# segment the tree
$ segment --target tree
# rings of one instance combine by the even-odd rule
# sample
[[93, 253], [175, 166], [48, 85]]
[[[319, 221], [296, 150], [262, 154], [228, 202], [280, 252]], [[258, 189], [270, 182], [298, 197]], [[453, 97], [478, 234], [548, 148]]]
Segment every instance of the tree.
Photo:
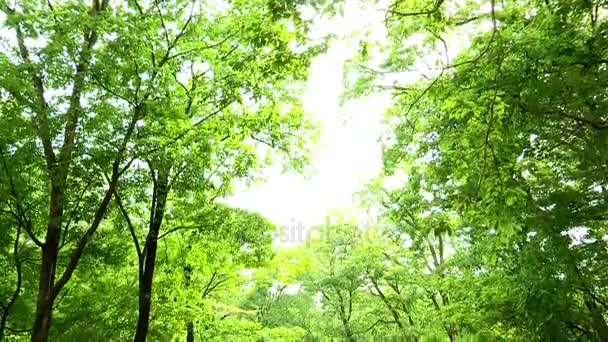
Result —
[[[602, 109], [606, 102], [599, 83], [606, 77], [604, 44], [606, 23], [600, 14], [606, 9], [602, 2], [486, 2], [458, 5], [444, 1], [421, 2], [393, 1], [387, 10], [388, 43], [384, 47], [387, 57], [381, 65], [373, 65], [368, 52], [355, 59], [359, 80], [351, 86], [351, 95], [365, 94], [378, 83], [394, 92], [394, 102], [386, 117], [392, 130], [384, 149], [384, 173], [388, 176], [404, 174], [414, 177], [421, 173], [424, 184], [422, 189], [411, 186], [395, 192], [406, 198], [413, 192], [441, 199], [435, 209], [425, 215], [430, 219], [450, 212], [459, 222], [452, 230], [455, 268], [467, 275], [449, 276], [460, 283], [453, 290], [460, 299], [474, 292], [476, 301], [464, 300], [463, 305], [487, 310], [479, 317], [459, 318], [464, 328], [480, 331], [487, 328], [514, 332], [523, 338], [550, 339], [565, 337], [606, 340], [602, 278], [605, 228], [602, 222], [605, 212], [605, 145]], [[424, 65], [417, 57], [423, 54], [430, 65], [426, 80], [407, 84], [402, 75]], [[498, 287], [534, 289], [526, 298], [497, 295]], [[412, 206], [395, 195], [388, 198], [389, 210], [408, 211]], [[458, 35], [467, 38], [454, 54], [454, 43]], [[421, 44], [402, 44], [409, 39], [417, 39]], [[512, 308], [508, 310], [495, 310], [500, 306]], [[571, 238], [578, 230], [580, 237]], [[450, 294], [450, 307], [455, 302]]]
[[332, 225], [328, 224], [324, 228], [319, 240], [312, 243], [310, 252], [315, 256], [313, 267], [304, 277], [306, 287], [312, 292], [321, 297], [321, 302], [325, 311], [338, 318], [342, 332], [342, 337], [348, 341], [355, 341], [357, 332], [352, 325], [357, 324], [357, 297], [360, 288], [364, 285], [363, 270], [357, 262], [355, 249], [359, 247], [362, 232], [355, 226], [342, 221]]
[[[7, 142], [8, 157], [36, 160], [28, 166], [35, 169], [26, 177], [11, 171], [12, 182], [34, 190], [37, 198], [48, 198], [49, 216], [42, 214], [43, 203], [34, 203], [17, 187], [12, 195], [29, 238], [42, 250], [36, 318], [32, 336], [33, 341], [47, 341], [51, 322], [53, 304], [71, 278], [89, 243], [101, 225], [122, 177], [138, 173], [140, 161], [148, 160], [155, 184], [151, 228], [143, 277], [143, 298], [149, 295], [154, 266], [155, 243], [160, 227], [172, 172], [180, 170], [180, 155], [174, 145], [188, 149], [185, 142], [211, 144], [228, 139], [227, 148], [252, 146], [256, 142], [269, 145], [289, 154], [297, 164], [303, 157], [293, 146], [304, 146], [302, 137], [309, 128], [299, 106], [287, 84], [294, 84], [305, 77], [310, 57], [320, 50], [306, 42], [307, 23], [299, 18], [295, 3], [253, 2], [236, 2], [225, 8], [218, 8], [197, 1], [151, 2], [144, 4], [133, 1], [116, 4], [97, 0], [88, 5], [77, 2], [13, 5], [3, 2], [2, 9], [7, 17], [6, 24], [14, 34], [13, 44], [1, 57], [3, 101], [9, 104], [3, 115], [3, 122], [19, 123], [24, 133]], [[148, 305], [144, 299], [138, 339], [143, 339]], [[209, 134], [196, 141], [204, 123]], [[88, 225], [86, 230], [73, 229], [77, 225]], [[207, 17], [201, 10], [208, 7], [212, 9]], [[235, 174], [244, 174], [245, 166]], [[72, 248], [70, 254], [60, 251]]]
[[205, 210], [205, 223], [190, 231], [184, 230], [177, 231], [172, 235], [165, 235], [162, 239], [168, 239], [169, 250], [175, 252], [166, 256], [166, 260], [161, 263], [161, 279], [158, 283], [164, 290], [162, 296], [168, 298], [157, 311], [162, 313], [163, 317], [172, 317], [163, 321], [185, 321], [187, 340], [194, 340], [197, 330], [199, 337], [217, 324], [213, 318], [215, 311], [214, 307], [215, 299], [237, 290], [246, 281], [240, 273], [249, 268], [262, 267], [267, 263], [271, 253], [271, 234], [276, 227], [257, 214], [219, 205]]

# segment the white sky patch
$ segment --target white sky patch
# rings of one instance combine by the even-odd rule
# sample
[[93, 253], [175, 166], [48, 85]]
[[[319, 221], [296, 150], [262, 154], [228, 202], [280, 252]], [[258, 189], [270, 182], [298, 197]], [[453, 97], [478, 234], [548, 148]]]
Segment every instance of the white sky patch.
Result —
[[382, 182], [382, 186], [389, 191], [391, 191], [399, 189], [404, 187], [407, 183], [409, 179], [409, 174], [406, 173], [400, 170], [399, 169], [396, 173], [390, 176], [383, 178]]
[[587, 244], [595, 242], [596, 240], [588, 237], [589, 228], [584, 226], [577, 226], [572, 228], [567, 231], [563, 231], [561, 234], [564, 236], [568, 236], [571, 240], [571, 247], [576, 245]]
[[[231, 205], [259, 212], [277, 224], [290, 226], [296, 221], [307, 227], [323, 223], [326, 216], [330, 211], [339, 210], [349, 211], [354, 208], [353, 194], [372, 178], [378, 175], [381, 168], [381, 150], [379, 140], [382, 130], [382, 117], [390, 102], [389, 94], [374, 95], [366, 98], [346, 102], [341, 108], [339, 102], [343, 87], [343, 64], [357, 50], [346, 38], [336, 40], [327, 53], [317, 58], [313, 63], [310, 76], [303, 99], [305, 110], [317, 120], [321, 126], [320, 138], [313, 161], [315, 173], [309, 177], [281, 173], [281, 165], [274, 165], [265, 170], [263, 174], [267, 181], [248, 188], [243, 184], [237, 184], [235, 195], [226, 201]], [[382, 11], [371, 11], [358, 8], [358, 2], [349, 2], [346, 6], [343, 16], [321, 22], [316, 25], [315, 31], [329, 32], [345, 37], [355, 31], [364, 29], [383, 30]]]

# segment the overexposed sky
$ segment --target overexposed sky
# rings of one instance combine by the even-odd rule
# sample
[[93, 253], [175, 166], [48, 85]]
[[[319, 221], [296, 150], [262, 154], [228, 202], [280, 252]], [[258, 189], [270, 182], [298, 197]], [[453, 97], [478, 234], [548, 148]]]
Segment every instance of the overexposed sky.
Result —
[[383, 12], [369, 7], [363, 9], [364, 3], [357, 1], [349, 1], [345, 6], [344, 15], [328, 20], [322, 20], [316, 24], [315, 29], [319, 32], [330, 32], [339, 35], [326, 54], [318, 57], [313, 63], [310, 76], [303, 99], [305, 110], [319, 122], [321, 129], [319, 142], [313, 160], [315, 173], [307, 178], [291, 174], [281, 174], [281, 165], [275, 165], [265, 170], [264, 174], [266, 181], [260, 184], [255, 184], [248, 188], [243, 185], [238, 185], [235, 195], [228, 199], [228, 203], [235, 206], [259, 212], [275, 223], [281, 225], [291, 225], [295, 222], [300, 222], [305, 226], [322, 223], [330, 210], [350, 211], [354, 209], [352, 195], [380, 171], [381, 161], [380, 145], [378, 141], [381, 131], [382, 116], [390, 101], [390, 95], [382, 94], [347, 102], [341, 107], [339, 102], [343, 87], [343, 64], [356, 50], [356, 46], [347, 38], [350, 34], [366, 29], [371, 30], [373, 35], [383, 35]]

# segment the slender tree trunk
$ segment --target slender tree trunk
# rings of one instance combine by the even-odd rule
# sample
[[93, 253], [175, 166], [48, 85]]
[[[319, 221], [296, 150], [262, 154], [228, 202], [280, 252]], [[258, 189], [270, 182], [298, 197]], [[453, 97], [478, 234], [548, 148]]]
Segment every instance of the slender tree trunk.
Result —
[[400, 331], [401, 331], [403, 337], [406, 337], [406, 333], [399, 314], [396, 309], [392, 306], [388, 299], [383, 292], [379, 286], [376, 280], [372, 277], [370, 277], [370, 279], [374, 288], [380, 297], [382, 301], [389, 310], [395, 322], [398, 326]]
[[189, 321], [187, 324], [187, 342], [194, 342], [194, 326], [192, 321]]
[[[45, 89], [42, 78], [34, 73], [32, 79], [34, 87], [37, 91], [39, 105], [37, 118], [40, 138], [42, 143], [47, 164], [51, 186], [49, 218], [45, 242], [42, 247], [41, 267], [36, 312], [31, 341], [42, 342], [47, 341], [50, 327], [54, 297], [55, 277], [60, 235], [64, 209], [65, 185], [70, 169], [71, 155], [75, 145], [79, 116], [82, 109], [80, 103], [81, 96], [84, 89], [93, 47], [96, 43], [98, 38], [96, 27], [92, 26], [84, 35], [73, 81], [72, 90], [69, 101], [69, 107], [66, 112], [66, 122], [63, 134], [63, 143], [58, 157], [54, 153], [49, 132], [47, 117], [49, 107], [44, 98]], [[110, 1], [104, 0], [100, 3], [95, 1], [89, 10], [90, 18], [96, 18], [99, 11], [104, 11]], [[22, 57], [29, 63], [30, 59], [21, 31], [17, 28], [17, 38]], [[72, 269], [67, 276], [66, 281], [73, 271]]]
[[[450, 342], [453, 342], [457, 340], [457, 328], [456, 323], [452, 322], [451, 321], [449, 325], [447, 328], [447, 333], [450, 340]], [[449, 301], [447, 296], [444, 292], [440, 290], [439, 292], [442, 300], [442, 304], [445, 306], [449, 305]]]
[[55, 275], [55, 270], [57, 258], [57, 247], [50, 245], [45, 245], [42, 252], [42, 261], [40, 274], [39, 289], [37, 301], [35, 322], [31, 339], [32, 342], [43, 342], [48, 340], [51, 318], [52, 318], [53, 292], [53, 286]]
[[9, 314], [9, 310], [4, 308], [2, 308], [2, 317], [0, 320], [0, 341], [2, 341], [4, 336], [4, 332], [6, 324], [7, 319]]
[[594, 329], [599, 341], [608, 342], [608, 326], [605, 321], [603, 317], [602, 313], [600, 309], [597, 305], [593, 297], [589, 294], [585, 294], [585, 303], [591, 315]]
[[350, 315], [347, 315], [342, 294], [341, 295], [340, 290], [336, 290], [337, 293], [339, 301], [339, 314], [343, 327], [346, 336], [346, 340], [349, 342], [355, 342], [356, 340], [354, 337], [354, 335], [350, 326], [349, 319], [350, 321]]
[[16, 235], [14, 243], [13, 253], [14, 259], [17, 275], [17, 283], [15, 289], [11, 298], [9, 302], [5, 305], [3, 305], [2, 311], [2, 317], [0, 320], [0, 341], [2, 341], [4, 336], [4, 332], [6, 325], [8, 317], [12, 308], [16, 301], [19, 296], [22, 284], [22, 276], [21, 261], [19, 257], [18, 249], [19, 241], [21, 230], [21, 223], [19, 223], [17, 229]]
[[351, 329], [348, 321], [344, 318], [343, 318], [341, 314], [341, 318], [343, 326], [344, 331], [346, 336], [346, 340], [349, 342], [354, 342], [356, 341], [353, 334], [352, 329]]
[[448, 334], [450, 342], [455, 342], [457, 339], [457, 331], [456, 326], [454, 323], [450, 323], [449, 327], [448, 328]]
[[57, 258], [57, 244], [47, 244], [43, 249], [40, 275], [38, 296], [37, 301], [35, 322], [31, 339], [32, 342], [42, 342], [47, 341], [49, 332], [52, 313], [52, 307], [54, 299], [53, 288]]
[[[184, 277], [185, 287], [188, 289], [190, 286], [191, 277], [192, 273], [192, 267], [188, 263], [184, 268]], [[187, 342], [194, 342], [194, 326], [193, 321], [189, 318], [187, 321]], [[188, 252], [190, 252], [192, 248], [192, 244], [189, 244], [188, 249], [187, 247]], [[191, 305], [187, 304], [188, 311], [191, 307]]]
[[137, 325], [134, 342], [145, 342], [148, 330], [151, 307], [152, 287], [159, 233], [164, 214], [167, 195], [169, 190], [168, 177], [168, 170], [162, 170], [158, 173], [158, 177], [154, 181], [154, 196], [152, 206], [152, 218], [144, 249], [145, 250], [144, 271], [139, 280], [139, 308]]
[[[37, 300], [36, 313], [31, 340], [33, 342], [44, 342], [48, 340], [49, 333], [52, 314], [52, 308], [55, 295], [53, 291], [54, 287], [60, 232], [63, 215], [63, 207], [64, 193], [63, 182], [55, 180], [51, 190], [50, 212], [46, 238], [42, 249], [38, 296]], [[59, 170], [51, 170], [51, 175]]]
[[55, 280], [61, 225], [63, 217], [63, 203], [65, 178], [59, 182], [60, 186], [53, 186], [51, 192], [51, 202], [50, 215], [45, 242], [42, 246], [41, 268], [39, 282], [39, 287], [35, 320], [31, 340], [35, 342], [47, 342], [49, 334], [53, 304], [57, 294], [67, 283], [70, 279], [91, 238], [99, 226], [108, 207], [118, 181], [118, 171], [119, 156], [113, 164], [113, 172], [108, 190], [96, 211], [94, 219], [88, 230], [81, 237], [76, 247], [72, 253], [62, 275], [56, 283]]

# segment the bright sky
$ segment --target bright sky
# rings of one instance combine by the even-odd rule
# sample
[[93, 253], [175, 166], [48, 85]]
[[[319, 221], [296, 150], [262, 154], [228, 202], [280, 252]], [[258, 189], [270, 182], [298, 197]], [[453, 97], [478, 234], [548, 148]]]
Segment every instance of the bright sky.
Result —
[[312, 65], [311, 73], [303, 99], [305, 108], [321, 125], [320, 139], [313, 163], [316, 172], [307, 179], [303, 176], [282, 174], [280, 165], [273, 166], [264, 171], [266, 182], [249, 187], [238, 187], [235, 195], [227, 201], [232, 205], [259, 212], [276, 224], [288, 226], [300, 221], [306, 227], [322, 223], [329, 212], [336, 210], [351, 212], [355, 210], [353, 202], [353, 194], [380, 171], [381, 160], [380, 145], [378, 141], [381, 131], [381, 118], [391, 99], [388, 95], [376, 95], [366, 98], [347, 102], [341, 107], [339, 103], [340, 95], [343, 89], [343, 62], [352, 55], [354, 49], [345, 37], [354, 32], [369, 27], [374, 34], [383, 34], [383, 15], [381, 11], [360, 8], [361, 2], [347, 2], [343, 16], [317, 23], [316, 29], [325, 32], [332, 32], [344, 38], [336, 40], [327, 53], [317, 58]]

